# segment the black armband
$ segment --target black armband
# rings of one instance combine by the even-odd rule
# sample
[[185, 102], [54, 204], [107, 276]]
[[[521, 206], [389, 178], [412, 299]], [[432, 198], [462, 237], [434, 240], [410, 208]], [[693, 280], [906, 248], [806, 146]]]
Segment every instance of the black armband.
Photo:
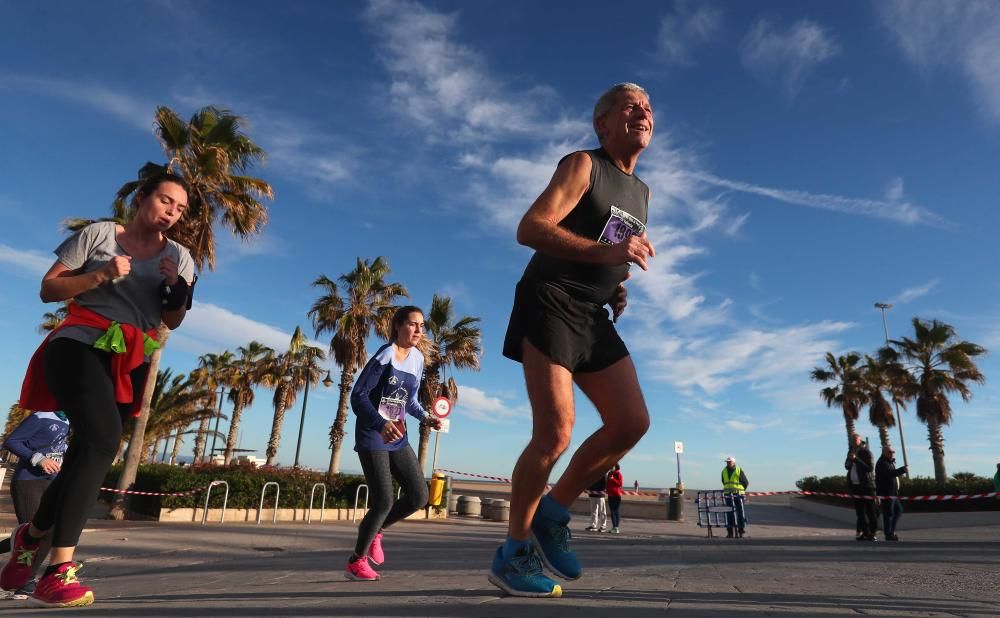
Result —
[[178, 276], [177, 282], [172, 285], [168, 285], [165, 280], [160, 285], [161, 305], [163, 310], [174, 311], [185, 307], [190, 308], [189, 293], [190, 287], [182, 276]]

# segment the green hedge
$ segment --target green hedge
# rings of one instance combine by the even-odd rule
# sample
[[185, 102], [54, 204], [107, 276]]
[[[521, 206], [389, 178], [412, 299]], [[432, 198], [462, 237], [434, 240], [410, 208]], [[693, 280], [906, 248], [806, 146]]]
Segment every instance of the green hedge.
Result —
[[[972, 473], [957, 473], [942, 487], [932, 477], [900, 477], [899, 496], [912, 496], [950, 494], [970, 494], [990, 492], [994, 491], [992, 478], [980, 477]], [[903, 507], [907, 512], [972, 511], [989, 511], [1000, 510], [1000, 499], [985, 498], [973, 500], [938, 502], [923, 502], [903, 501]], [[796, 486], [802, 491], [849, 493], [844, 474], [820, 478], [813, 476], [806, 477], [796, 482]], [[840, 498], [815, 496], [809, 498], [822, 502], [844, 506], [849, 506], [846, 499]]]
[[[315, 483], [324, 483], [327, 488], [326, 507], [332, 508], [352, 506], [357, 486], [364, 483], [364, 478], [356, 475], [338, 475], [330, 477], [325, 474], [286, 468], [256, 468], [247, 464], [228, 466], [174, 466], [162, 464], [140, 465], [133, 490], [165, 493], [186, 491], [197, 488], [206, 488], [212, 480], [223, 480], [229, 483], [228, 508], [257, 508], [260, 503], [261, 490], [266, 482], [274, 481], [280, 484], [280, 508], [308, 508], [311, 489]], [[144, 516], [157, 517], [161, 508], [187, 508], [204, 505], [205, 493], [201, 491], [191, 496], [130, 496], [129, 511]], [[103, 487], [116, 487], [122, 468], [119, 464], [111, 469], [105, 479]], [[222, 507], [224, 488], [219, 487], [212, 490], [210, 508]], [[264, 506], [273, 505], [274, 496], [273, 489], [269, 489]], [[321, 490], [317, 490], [314, 508], [319, 508], [322, 495]], [[109, 499], [110, 493], [102, 493], [102, 498]]]

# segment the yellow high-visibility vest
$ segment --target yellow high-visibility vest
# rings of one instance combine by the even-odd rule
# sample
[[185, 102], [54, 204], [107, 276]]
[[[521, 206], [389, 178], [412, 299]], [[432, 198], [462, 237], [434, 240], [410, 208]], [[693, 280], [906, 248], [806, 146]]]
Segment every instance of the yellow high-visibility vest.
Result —
[[745, 489], [740, 480], [742, 472], [740, 467], [736, 467], [730, 472], [728, 465], [722, 472], [723, 489], [725, 493], [736, 493], [741, 495], [745, 493]]

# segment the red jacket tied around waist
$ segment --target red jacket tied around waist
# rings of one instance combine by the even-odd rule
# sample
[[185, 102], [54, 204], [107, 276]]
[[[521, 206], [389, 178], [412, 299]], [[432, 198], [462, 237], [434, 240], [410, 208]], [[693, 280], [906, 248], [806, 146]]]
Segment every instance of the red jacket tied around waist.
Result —
[[[45, 379], [44, 364], [45, 351], [54, 334], [63, 328], [69, 326], [86, 326], [106, 331], [113, 326], [113, 322], [101, 315], [76, 303], [70, 303], [68, 317], [44, 339], [31, 358], [22, 387], [19, 404], [22, 408], [34, 411], [54, 411], [60, 408]], [[130, 372], [145, 362], [145, 341], [147, 336], [156, 341], [156, 328], [145, 333], [132, 325], [119, 323], [125, 344], [125, 351], [120, 353], [111, 352], [111, 377], [114, 384], [115, 400], [121, 404], [132, 404], [131, 413], [138, 417], [141, 401], [133, 401], [133, 386]]]

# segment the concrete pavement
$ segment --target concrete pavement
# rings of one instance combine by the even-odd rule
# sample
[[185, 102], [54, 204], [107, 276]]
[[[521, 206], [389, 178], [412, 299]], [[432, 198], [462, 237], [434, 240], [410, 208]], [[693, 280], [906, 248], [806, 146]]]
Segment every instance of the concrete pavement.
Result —
[[[505, 597], [485, 580], [485, 570], [504, 532], [502, 524], [456, 519], [440, 522], [402, 522], [388, 532], [383, 543], [388, 557], [379, 582], [347, 582], [341, 576], [357, 530], [350, 524], [217, 525], [108, 523], [85, 533], [78, 557], [87, 563], [80, 576], [96, 590], [97, 605], [73, 612], [112, 616], [241, 615], [364, 616], [659, 616], [667, 613], [688, 616], [836, 615], [995, 616], [1000, 598], [1000, 526], [908, 531], [902, 518], [899, 543], [862, 543], [854, 541], [853, 527], [775, 504], [751, 504], [750, 538], [742, 540], [710, 539], [691, 522], [624, 520], [621, 536], [583, 532], [583, 517], [574, 520], [574, 544], [587, 570], [581, 580], [565, 583], [562, 599], [526, 599]], [[24, 601], [0, 601], [0, 615], [23, 615], [29, 611]]]

